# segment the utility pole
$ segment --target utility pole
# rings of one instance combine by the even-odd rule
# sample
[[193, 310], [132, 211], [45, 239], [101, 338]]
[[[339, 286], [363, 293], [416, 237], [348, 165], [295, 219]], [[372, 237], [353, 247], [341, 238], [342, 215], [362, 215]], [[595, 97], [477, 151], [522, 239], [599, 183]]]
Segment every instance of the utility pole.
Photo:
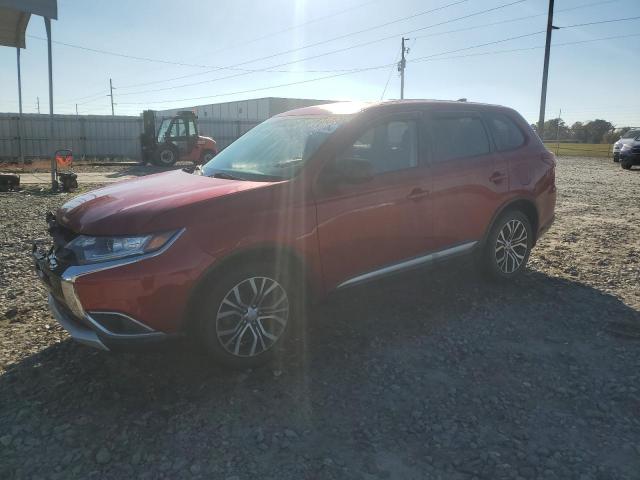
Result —
[[405, 47], [405, 43], [409, 38], [402, 37], [401, 46], [401, 59], [398, 65], [398, 71], [400, 72], [401, 80], [401, 85], [400, 98], [404, 100], [404, 87], [405, 75], [406, 61], [405, 54], [408, 53], [409, 49]]
[[112, 80], [111, 77], [109, 81], [110, 85], [110, 94], [108, 95], [109, 97], [110, 95], [112, 116], [114, 116], [114, 108], [113, 89]]
[[23, 166], [24, 164], [24, 159], [23, 144], [21, 132], [22, 128], [22, 99], [21, 76], [20, 46], [16, 48], [17, 58], [17, 68], [18, 86], [19, 108], [19, 114], [17, 126], [19, 143], [19, 151], [20, 165]]
[[76, 116], [78, 116], [78, 105], [76, 102], [75, 107]]
[[538, 133], [540, 138], [544, 140], [544, 125], [546, 102], [547, 86], [550, 51], [552, 32], [552, 30], [559, 28], [553, 26], [553, 22], [554, 0], [549, 0], [549, 5], [546, 38], [544, 63], [541, 94], [540, 109], [538, 125]]
[[37, 98], [37, 111], [39, 115], [40, 113], [40, 108], [39, 95]]

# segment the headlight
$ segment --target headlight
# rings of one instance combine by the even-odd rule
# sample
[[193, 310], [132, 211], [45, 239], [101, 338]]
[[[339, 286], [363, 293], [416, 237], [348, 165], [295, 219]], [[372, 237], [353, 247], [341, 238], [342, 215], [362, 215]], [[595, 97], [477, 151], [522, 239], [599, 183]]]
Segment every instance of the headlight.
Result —
[[621, 151], [627, 151], [632, 149], [632, 146], [629, 144], [625, 144], [621, 147]]
[[109, 237], [80, 235], [67, 244], [65, 248], [74, 253], [77, 263], [81, 265], [102, 262], [140, 255], [155, 251], [161, 248], [179, 232], [176, 231], [138, 236], [117, 236]]

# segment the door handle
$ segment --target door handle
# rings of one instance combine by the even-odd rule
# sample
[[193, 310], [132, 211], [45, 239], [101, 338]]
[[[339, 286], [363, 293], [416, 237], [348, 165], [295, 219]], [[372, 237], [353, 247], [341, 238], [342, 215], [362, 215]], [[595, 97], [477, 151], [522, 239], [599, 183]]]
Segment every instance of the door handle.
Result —
[[507, 177], [507, 175], [503, 173], [499, 172], [494, 172], [489, 178], [490, 181], [496, 184], [498, 184], [505, 180]]
[[414, 188], [409, 194], [407, 198], [413, 200], [418, 200], [427, 196], [431, 193], [430, 192], [421, 188]]

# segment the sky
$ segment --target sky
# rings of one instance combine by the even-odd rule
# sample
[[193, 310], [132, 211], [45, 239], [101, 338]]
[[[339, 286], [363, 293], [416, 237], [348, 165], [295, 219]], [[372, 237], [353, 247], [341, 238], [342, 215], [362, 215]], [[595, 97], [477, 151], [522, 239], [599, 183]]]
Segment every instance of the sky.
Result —
[[[53, 45], [55, 113], [74, 113], [77, 102], [79, 114], [110, 114], [109, 79], [113, 79], [116, 115], [137, 115], [144, 109], [165, 109], [271, 96], [339, 100], [375, 101], [400, 97], [400, 80], [395, 64], [399, 60], [401, 36], [409, 37], [405, 81], [405, 98], [457, 99], [506, 105], [515, 108], [532, 123], [538, 120], [548, 0], [241, 0], [227, 1], [183, 0], [58, 0], [59, 18], [52, 22], [53, 40], [86, 48], [80, 49], [57, 43]], [[561, 117], [568, 123], [603, 118], [618, 126], [640, 126], [640, 97], [637, 92], [640, 76], [640, 18], [592, 25], [570, 26], [640, 16], [640, 0], [556, 0], [553, 38], [549, 74], [547, 118]], [[48, 113], [47, 58], [44, 23], [41, 17], [32, 17], [27, 30], [27, 49], [22, 51], [23, 112], [34, 113], [39, 96], [41, 113]], [[18, 102], [15, 48], [0, 48], [0, 112], [17, 112]], [[104, 51], [132, 57], [112, 56]]]

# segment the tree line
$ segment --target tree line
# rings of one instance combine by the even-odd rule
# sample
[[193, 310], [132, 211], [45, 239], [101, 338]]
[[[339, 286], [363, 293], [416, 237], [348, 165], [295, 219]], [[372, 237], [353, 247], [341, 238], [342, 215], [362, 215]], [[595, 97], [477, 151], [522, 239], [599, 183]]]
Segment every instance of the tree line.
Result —
[[[613, 124], [605, 120], [599, 119], [583, 122], [576, 122], [569, 126], [560, 118], [556, 118], [545, 121], [544, 126], [544, 141], [567, 141], [579, 143], [598, 144], [602, 143], [606, 144], [610, 144], [616, 141], [625, 133], [634, 127], [628, 127], [616, 128]], [[531, 124], [532, 128], [537, 131], [537, 125]]]

